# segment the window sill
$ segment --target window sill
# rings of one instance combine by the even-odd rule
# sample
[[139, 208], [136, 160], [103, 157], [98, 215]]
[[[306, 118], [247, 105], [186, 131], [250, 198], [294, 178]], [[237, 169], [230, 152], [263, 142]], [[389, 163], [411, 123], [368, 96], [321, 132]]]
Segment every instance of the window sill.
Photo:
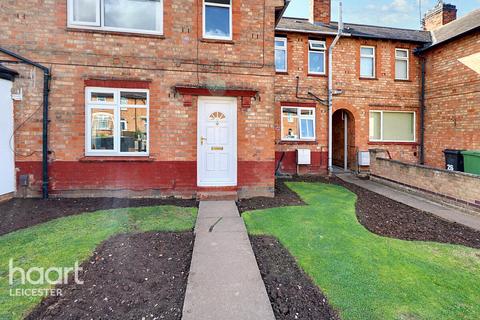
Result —
[[276, 75], [288, 75], [288, 72], [286, 71], [276, 71]]
[[412, 82], [412, 80], [408, 79], [394, 79], [395, 82], [406, 83]]
[[378, 80], [378, 78], [374, 77], [373, 78], [369, 77], [359, 77], [360, 80]]
[[375, 141], [371, 141], [367, 143], [369, 144], [367, 145], [404, 145], [417, 146], [420, 144], [417, 142], [391, 142]]
[[226, 44], [233, 45], [236, 43], [232, 40], [222, 39], [215, 39], [203, 38], [199, 41], [205, 43], [209, 43]]
[[138, 32], [118, 31], [114, 31], [99, 29], [93, 29], [77, 27], [67, 27], [66, 30], [68, 32], [92, 33], [102, 34], [119, 35], [117, 36], [135, 37], [150, 38], [161, 39], [165, 39], [165, 36], [162, 34], [151, 34]]
[[79, 162], [89, 163], [92, 162], [151, 162], [155, 161], [155, 158], [148, 156], [86, 156], [84, 157], [79, 159]]
[[321, 78], [327, 77], [327, 74], [316, 74], [308, 73], [307, 76], [310, 77], [323, 77]]
[[277, 141], [277, 145], [314, 145], [318, 145], [318, 141], [308, 140], [280, 140], [282, 141]]

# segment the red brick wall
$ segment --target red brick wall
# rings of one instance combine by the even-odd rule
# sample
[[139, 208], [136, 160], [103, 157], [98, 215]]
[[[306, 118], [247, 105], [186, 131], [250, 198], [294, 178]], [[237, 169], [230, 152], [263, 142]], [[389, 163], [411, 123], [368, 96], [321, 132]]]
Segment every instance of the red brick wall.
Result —
[[480, 213], [480, 176], [476, 175], [450, 171], [412, 164], [405, 163], [389, 159], [383, 150], [379, 149], [370, 151], [371, 159], [371, 165], [370, 169], [372, 179], [378, 179], [382, 182], [390, 184], [393, 183], [394, 187], [404, 186], [415, 191], [423, 191], [427, 197], [442, 201], [451, 203], [473, 209]]
[[[164, 36], [154, 36], [74, 30], [67, 28], [67, 0], [42, 3], [32, 14], [30, 1], [18, 1], [3, 3], [0, 13], [0, 41], [4, 47], [51, 67], [53, 76], [50, 97], [50, 136], [52, 189], [91, 188], [90, 182], [75, 178], [79, 173], [61, 169], [84, 172], [83, 179], [95, 179], [105, 188], [140, 187], [146, 174], [128, 175], [128, 184], [122, 176], [125, 167], [116, 164], [102, 164], [97, 171], [99, 164], [79, 162], [85, 155], [85, 110], [84, 91], [86, 79], [104, 79], [146, 81], [150, 82], [150, 156], [154, 161], [149, 172], [155, 177], [147, 177], [149, 188], [163, 188], [165, 184], [156, 182], [171, 175], [162, 163], [174, 163], [179, 167], [196, 161], [196, 98], [192, 107], [185, 107], [181, 96], [173, 91], [175, 85], [200, 85], [240, 87], [256, 90], [260, 93], [249, 109], [241, 108], [240, 98], [238, 108], [238, 162], [257, 163], [261, 168], [269, 167], [265, 174], [241, 180], [239, 170], [239, 182], [243, 187], [262, 186], [267, 189], [273, 188], [274, 140], [273, 119], [274, 61], [273, 57], [274, 15], [275, 7], [284, 4], [281, 0], [251, 0], [247, 2], [233, 1], [233, 40], [225, 42], [201, 40], [201, 1], [192, 0], [164, 1]], [[41, 162], [42, 121], [41, 108], [42, 74], [28, 66], [6, 63], [10, 66], [22, 74], [15, 84], [16, 89], [23, 88], [24, 100], [15, 104], [15, 124], [24, 124], [15, 134], [18, 167], [24, 173], [32, 173], [36, 182], [41, 179], [37, 170], [27, 172], [33, 162]], [[175, 170], [179, 180], [185, 179], [192, 188], [191, 177], [197, 175], [190, 169]], [[111, 179], [113, 172], [105, 173], [106, 167], [116, 172], [116, 179]], [[31, 26], [42, 26], [33, 31]], [[144, 168], [146, 163], [140, 162], [139, 166]], [[31, 190], [38, 191], [38, 184]], [[11, 59], [1, 55], [0, 59]]]
[[[366, 151], [371, 148], [378, 147], [388, 149], [394, 159], [411, 162], [418, 162], [419, 112], [419, 97], [421, 85], [421, 75], [419, 59], [412, 54], [417, 45], [413, 43], [378, 40], [367, 40], [345, 37], [340, 39], [334, 51], [333, 74], [334, 89], [342, 89], [344, 93], [333, 98], [333, 111], [346, 110], [354, 117], [354, 145], [350, 146], [354, 153], [350, 152], [350, 161], [354, 162], [355, 150]], [[306, 92], [310, 91], [321, 98], [327, 100], [327, 76], [308, 75], [308, 38], [305, 34], [288, 33], [288, 72], [284, 74], [277, 73], [275, 80], [275, 132], [277, 159], [281, 156], [282, 152], [293, 152], [299, 148], [306, 148], [321, 154], [328, 152], [328, 108], [324, 105], [316, 102], [316, 141], [307, 143], [297, 142], [282, 142], [280, 121], [281, 111], [281, 105], [287, 102], [298, 103], [313, 102], [296, 98], [296, 76], [300, 79], [299, 93], [300, 97], [308, 97]], [[402, 111], [415, 111], [417, 115], [417, 143], [378, 143], [369, 141], [369, 110]], [[376, 47], [376, 79], [360, 79], [359, 73], [360, 45], [370, 45]], [[410, 79], [406, 81], [394, 80], [395, 48], [401, 48], [410, 49]], [[321, 169], [315, 170], [319, 173], [326, 171], [327, 161], [321, 163]], [[326, 37], [328, 47], [334, 38]], [[294, 159], [292, 154], [289, 159]], [[313, 170], [303, 169], [310, 172]], [[290, 167], [295, 164], [291, 162]]]
[[458, 59], [480, 52], [480, 32], [470, 34], [426, 52], [426, 106], [425, 129], [425, 155], [426, 164], [440, 168], [446, 167], [443, 153], [443, 149], [461, 149], [480, 150], [480, 74], [461, 63]]

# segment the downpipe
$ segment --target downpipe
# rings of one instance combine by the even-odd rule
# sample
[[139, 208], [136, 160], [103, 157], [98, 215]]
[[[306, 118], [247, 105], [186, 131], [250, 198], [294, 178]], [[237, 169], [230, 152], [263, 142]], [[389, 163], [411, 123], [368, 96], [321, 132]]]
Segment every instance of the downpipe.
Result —
[[336, 36], [334, 40], [330, 46], [328, 52], [328, 116], [328, 170], [330, 174], [333, 172], [333, 100], [333, 50], [341, 37], [343, 33], [343, 9], [342, 0], [339, 3], [339, 16], [338, 31]]
[[42, 138], [42, 199], [48, 199], [49, 195], [49, 183], [48, 160], [49, 151], [48, 146], [48, 136], [49, 114], [48, 112], [49, 108], [49, 97], [51, 77], [51, 72], [49, 68], [26, 58], [7, 49], [0, 47], [0, 52], [12, 57], [18, 60], [22, 63], [33, 66], [43, 71], [44, 75], [43, 88], [43, 115]]

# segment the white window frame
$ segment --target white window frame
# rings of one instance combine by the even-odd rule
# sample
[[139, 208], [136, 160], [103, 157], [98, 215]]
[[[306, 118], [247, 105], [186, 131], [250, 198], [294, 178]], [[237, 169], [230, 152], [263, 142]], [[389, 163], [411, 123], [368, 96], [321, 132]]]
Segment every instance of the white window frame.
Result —
[[284, 47], [279, 47], [275, 45], [275, 53], [277, 50], [281, 50], [285, 52], [285, 69], [278, 69], [277, 66], [275, 66], [276, 72], [287, 72], [288, 70], [288, 42], [286, 37], [275, 37], [275, 43], [278, 41], [280, 41], [284, 43]]
[[[369, 141], [374, 142], [383, 142], [414, 143], [416, 142], [416, 112], [414, 111], [399, 111], [379, 110], [371, 110], [369, 113], [369, 132], [372, 125], [372, 123], [370, 123], [370, 114], [373, 113], [380, 113], [380, 134], [381, 138], [379, 139], [371, 139], [369, 136]], [[384, 116], [383, 118], [384, 113], [408, 113], [413, 114], [413, 140], [384, 140], [383, 137], [384, 134], [383, 129], [383, 122]]]
[[[409, 80], [409, 71], [410, 65], [409, 56], [410, 54], [409, 49], [405, 49], [397, 48], [395, 50], [395, 79], [398, 80]], [[406, 78], [397, 78], [397, 74], [396, 63], [398, 61], [406, 61], [407, 63], [407, 67]], [[406, 52], [406, 57], [402, 57], [397, 55], [397, 52]]]
[[[210, 2], [207, 0], [203, 0], [202, 17], [203, 23], [202, 22], [203, 29], [202, 34], [204, 39], [225, 40], [232, 40], [233, 38], [233, 26], [232, 21], [233, 19], [232, 14], [233, 0], [230, 0], [230, 4], [228, 5]], [[213, 6], [225, 8], [229, 8], [229, 28], [230, 34], [228, 37], [209, 35], [206, 34], [206, 8], [208, 2], [208, 6]]]
[[[106, 88], [102, 87], [88, 87], [85, 91], [85, 102], [86, 100], [85, 113], [86, 118], [85, 125], [85, 156], [116, 156], [120, 157], [127, 156], [131, 157], [134, 156], [142, 157], [149, 156], [150, 134], [149, 130], [150, 100], [149, 90], [145, 89]], [[146, 109], [147, 118], [146, 125], [147, 140], [146, 145], [146, 152], [120, 152], [121, 142], [121, 108], [131, 108]], [[114, 150], [96, 150], [92, 149], [92, 109], [98, 109], [113, 110], [114, 118]], [[121, 92], [142, 92], [147, 94], [147, 100], [146, 105], [122, 105], [120, 102], [120, 98]], [[97, 102], [91, 100], [91, 94], [94, 92], [107, 93], [114, 93], [114, 102]]]
[[68, 0], [67, 5], [68, 17], [68, 21], [67, 25], [69, 28], [94, 30], [105, 31], [120, 32], [140, 34], [163, 35], [164, 23], [164, 0], [160, 0], [159, 12], [157, 13], [160, 17], [159, 22], [159, 30], [143, 30], [137, 29], [123, 28], [109, 27], [105, 26], [105, 12], [104, 8], [105, 0], [96, 0], [98, 3], [96, 15], [97, 19], [95, 23], [88, 22], [74, 21], [73, 8], [74, 0]]
[[[316, 108], [310, 107], [283, 106], [281, 108], [281, 124], [280, 122], [281, 130], [281, 140], [284, 141], [316, 141]], [[284, 118], [283, 111], [285, 109], [297, 109], [298, 124], [298, 128], [297, 129], [299, 138], [295, 139], [288, 139], [284, 138], [285, 136], [283, 126], [283, 121], [285, 117]], [[301, 119], [312, 119], [313, 121], [313, 137], [311, 138], [302, 138], [301, 123]], [[313, 111], [312, 115], [306, 116], [302, 116], [301, 113], [302, 109], [303, 110]]]
[[[308, 43], [308, 74], [317, 75], [325, 75], [326, 73], [326, 43], [325, 41], [313, 40], [309, 40]], [[319, 72], [311, 71], [310, 68], [310, 52], [323, 53], [323, 72]], [[314, 48], [315, 45], [321, 45], [324, 47], [322, 48]]]
[[[376, 47], [374, 46], [361, 46], [360, 49], [360, 77], [363, 78], [372, 79], [376, 78]], [[362, 66], [361, 62], [362, 58], [367, 58], [372, 59], [373, 67], [373, 75], [362, 75], [362, 70], [361, 66]], [[364, 48], [373, 49], [373, 54], [371, 55], [366, 55], [362, 54], [362, 49]]]

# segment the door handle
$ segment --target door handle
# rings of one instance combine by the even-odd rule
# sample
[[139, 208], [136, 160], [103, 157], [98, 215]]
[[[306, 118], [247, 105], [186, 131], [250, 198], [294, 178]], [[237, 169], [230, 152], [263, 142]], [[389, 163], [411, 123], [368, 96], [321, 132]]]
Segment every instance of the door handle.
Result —
[[208, 141], [206, 140], [208, 139], [202, 136], [200, 139], [201, 145], [205, 144], [204, 143], [204, 141]]

